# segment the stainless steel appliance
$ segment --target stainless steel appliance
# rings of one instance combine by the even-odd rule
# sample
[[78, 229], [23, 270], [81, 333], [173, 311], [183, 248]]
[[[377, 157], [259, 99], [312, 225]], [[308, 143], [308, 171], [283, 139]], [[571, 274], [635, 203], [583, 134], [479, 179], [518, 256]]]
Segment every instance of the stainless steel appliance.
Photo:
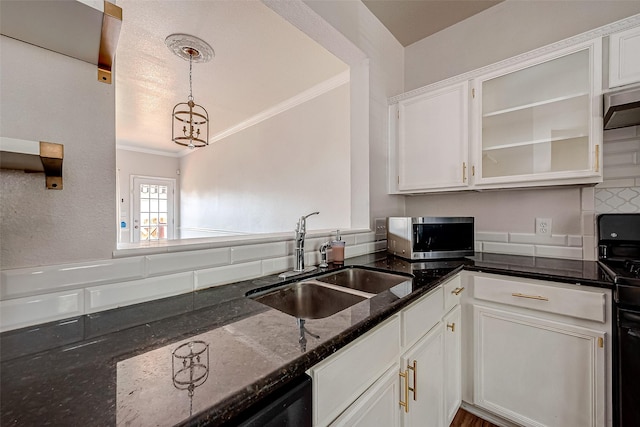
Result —
[[604, 101], [604, 129], [606, 130], [624, 127], [640, 125], [640, 87], [626, 88], [610, 92], [604, 94], [603, 103]]
[[631, 427], [640, 426], [640, 214], [603, 214], [598, 217], [599, 261], [615, 281], [614, 306], [614, 317], [616, 324], [614, 331], [613, 367], [614, 373], [613, 383], [614, 393], [614, 426]]
[[458, 258], [474, 254], [474, 217], [389, 217], [387, 223], [387, 244], [388, 252], [400, 257], [411, 260], [420, 260]]

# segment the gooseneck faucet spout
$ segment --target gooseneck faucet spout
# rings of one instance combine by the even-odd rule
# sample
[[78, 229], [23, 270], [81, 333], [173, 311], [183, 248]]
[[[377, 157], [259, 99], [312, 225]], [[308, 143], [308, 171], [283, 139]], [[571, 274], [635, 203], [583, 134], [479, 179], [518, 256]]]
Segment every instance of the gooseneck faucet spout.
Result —
[[320, 213], [317, 211], [301, 217], [297, 224], [296, 229], [296, 234], [295, 241], [296, 239], [295, 256], [295, 263], [294, 272], [300, 272], [304, 271], [304, 244], [306, 232], [306, 219], [313, 215], [317, 215]]

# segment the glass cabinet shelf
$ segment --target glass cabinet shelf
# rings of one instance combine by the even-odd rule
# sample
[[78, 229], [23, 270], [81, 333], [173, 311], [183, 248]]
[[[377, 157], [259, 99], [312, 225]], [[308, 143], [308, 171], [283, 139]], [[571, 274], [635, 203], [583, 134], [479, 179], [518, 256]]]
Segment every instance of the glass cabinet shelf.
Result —
[[524, 109], [546, 105], [573, 99], [576, 98], [588, 96], [590, 94], [587, 92], [582, 92], [580, 93], [558, 97], [553, 99], [540, 101], [524, 105], [517, 106], [496, 111], [484, 113], [482, 117], [489, 117], [517, 111]]

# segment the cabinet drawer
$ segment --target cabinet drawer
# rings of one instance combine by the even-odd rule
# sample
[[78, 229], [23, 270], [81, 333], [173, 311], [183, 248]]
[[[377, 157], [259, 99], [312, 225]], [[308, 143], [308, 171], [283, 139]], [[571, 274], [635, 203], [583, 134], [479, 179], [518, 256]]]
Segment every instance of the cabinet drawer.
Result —
[[314, 426], [326, 426], [332, 421], [370, 386], [398, 359], [400, 352], [400, 318], [396, 315], [373, 331], [368, 333], [327, 359], [310, 369], [309, 373], [312, 377], [313, 383], [313, 410]]
[[474, 276], [474, 297], [478, 299], [495, 302], [573, 317], [605, 323], [606, 295], [604, 291], [592, 291], [522, 281], [516, 279], [506, 280], [492, 277]]
[[402, 332], [402, 344], [403, 348], [408, 348], [440, 321], [444, 313], [443, 306], [443, 288], [440, 286], [401, 312], [403, 325]]
[[445, 313], [450, 311], [454, 306], [460, 303], [460, 300], [464, 291], [464, 287], [462, 286], [462, 282], [461, 275], [459, 274], [443, 284], [444, 296], [444, 307]]

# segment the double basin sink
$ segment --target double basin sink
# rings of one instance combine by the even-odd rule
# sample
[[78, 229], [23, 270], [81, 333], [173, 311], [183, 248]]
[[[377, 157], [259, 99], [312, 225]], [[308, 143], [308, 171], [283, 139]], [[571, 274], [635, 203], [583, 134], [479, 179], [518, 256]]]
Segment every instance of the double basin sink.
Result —
[[411, 287], [412, 278], [407, 276], [368, 269], [360, 267], [350, 267], [345, 269], [316, 276], [275, 288], [247, 294], [249, 298], [295, 317], [305, 319], [317, 319], [330, 316], [375, 295], [400, 285]]

